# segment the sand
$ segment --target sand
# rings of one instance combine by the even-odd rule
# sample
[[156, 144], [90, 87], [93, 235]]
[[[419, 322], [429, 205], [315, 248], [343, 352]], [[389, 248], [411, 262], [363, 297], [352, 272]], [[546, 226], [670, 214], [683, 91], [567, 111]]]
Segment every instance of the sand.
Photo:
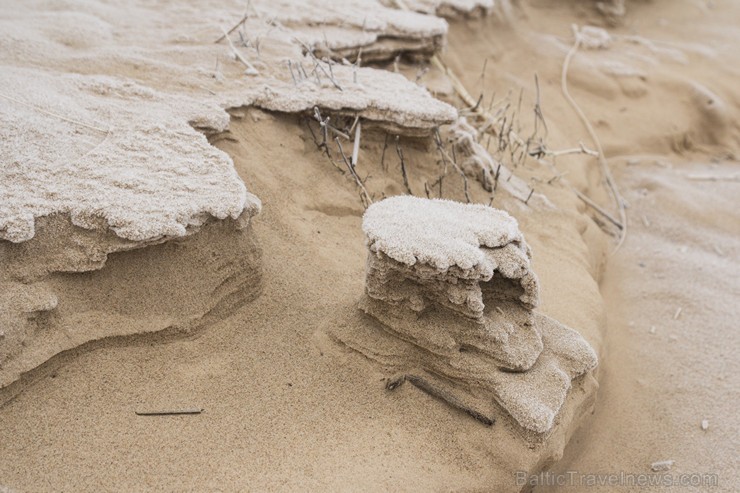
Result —
[[[283, 31], [250, 19], [250, 31], [263, 37], [259, 54], [254, 37], [243, 51], [260, 73], [246, 76], [244, 65], [228, 58], [229, 47], [211, 42], [243, 16], [244, 5], [223, 1], [206, 9], [200, 2], [160, 10], [143, 3], [124, 9], [101, 2], [18, 2], [3, 12], [0, 59], [3, 78], [15, 70], [125, 78], [167, 96], [207, 105], [211, 116], [228, 109], [228, 131], [208, 123], [182, 127], [220, 162], [231, 161], [241, 183], [263, 203], [247, 226], [218, 213], [183, 236], [167, 233], [153, 244], [135, 244], [96, 221], [96, 231], [79, 227], [62, 213], [35, 217], [33, 238], [17, 243], [0, 240], [4, 358], [0, 399], [0, 485], [19, 491], [180, 490], [301, 490], [340, 489], [517, 491], [523, 489], [587, 491], [585, 485], [543, 488], [516, 482], [516, 472], [649, 473], [654, 462], [674, 460], [668, 474], [719, 474], [716, 492], [737, 490], [738, 375], [733, 310], [737, 300], [738, 215], [736, 209], [738, 126], [736, 30], [740, 9], [730, 1], [626, 2], [626, 14], [606, 20], [591, 3], [527, 1], [503, 5], [484, 18], [479, 8], [469, 19], [405, 17], [401, 25], [376, 16], [366, 34], [358, 17], [325, 39], [350, 55], [364, 45], [380, 65], [358, 70], [339, 66], [343, 95], [325, 75], [318, 83], [291, 80], [290, 70], [266, 62], [280, 56], [314, 67], [290, 34], [306, 31], [306, 42], [322, 40], [300, 15]], [[548, 434], [530, 437], [500, 405], [492, 410], [496, 423], [489, 427], [411, 384], [385, 390], [394, 370], [366, 358], [334, 335], [368, 328], [357, 305], [364, 291], [366, 250], [361, 217], [365, 209], [355, 182], [334, 146], [331, 161], [323, 151], [312, 99], [339, 129], [348, 128], [357, 113], [364, 119], [357, 171], [373, 201], [410, 191], [423, 197], [443, 166], [432, 129], [465, 113], [445, 75], [416, 61], [393, 62], [398, 49], [422, 58], [446, 44], [442, 57], [473, 95], [509, 97], [512, 112], [523, 89], [518, 132], [526, 136], [532, 129], [536, 71], [550, 150], [595, 146], [561, 92], [560, 69], [572, 42], [571, 23], [608, 25], [609, 43], [601, 49], [580, 49], [569, 70], [570, 91], [594, 125], [628, 206], [628, 235], [616, 255], [608, 221], [574, 194], [574, 188], [616, 215], [596, 160], [580, 153], [556, 156], [553, 166], [492, 151], [490, 158], [508, 164], [496, 194], [471, 163], [466, 182], [452, 169], [444, 181], [444, 198], [494, 205], [515, 217], [532, 251], [532, 267], [540, 280], [540, 313], [576, 331], [599, 355], [598, 369], [575, 380]], [[199, 408], [201, 415], [140, 417], [135, 410]], [[221, 203], [212, 195], [181, 221]], [[466, 158], [481, 152], [468, 139], [459, 150]], [[433, 8], [449, 16], [467, 1]], [[94, 147], [97, 135], [87, 128], [78, 138]], [[392, 104], [383, 107], [382, 88], [393, 88]], [[2, 114], [20, 115], [3, 99]], [[448, 154], [457, 144], [442, 132]], [[213, 148], [191, 126], [205, 133]]]

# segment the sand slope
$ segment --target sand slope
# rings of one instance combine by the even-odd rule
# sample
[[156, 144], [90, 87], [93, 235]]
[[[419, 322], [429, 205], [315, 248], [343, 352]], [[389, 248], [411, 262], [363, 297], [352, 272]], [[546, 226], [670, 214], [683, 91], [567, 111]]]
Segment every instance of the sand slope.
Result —
[[[629, 188], [630, 214], [634, 227], [624, 249], [611, 262], [601, 286], [608, 301], [609, 324], [600, 403], [570, 447], [566, 458], [556, 469], [594, 472], [621, 471], [644, 474], [654, 461], [675, 460], [671, 475], [688, 474], [691, 481], [706, 480], [710, 483], [690, 483], [689, 491], [734, 491], [739, 481], [736, 465], [739, 444], [733, 438], [740, 430], [736, 407], [740, 398], [739, 363], [732, 350], [739, 345], [735, 306], [740, 295], [738, 258], [740, 219], [736, 206], [738, 182], [726, 180], [740, 173], [740, 164], [727, 162], [719, 164], [672, 161], [669, 167], [644, 158], [639, 164], [625, 165], [619, 179]], [[609, 443], [620, 453], [604, 455], [602, 443]], [[708, 430], [702, 430], [702, 420], [708, 420]], [[715, 177], [720, 181], [703, 181], [704, 177]], [[709, 488], [715, 480], [718, 488]]]

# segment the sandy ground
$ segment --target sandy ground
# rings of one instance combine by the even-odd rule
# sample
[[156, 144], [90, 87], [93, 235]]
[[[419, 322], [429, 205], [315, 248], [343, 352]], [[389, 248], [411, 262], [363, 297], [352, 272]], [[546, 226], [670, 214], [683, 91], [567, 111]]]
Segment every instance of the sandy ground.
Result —
[[[669, 474], [655, 478], [669, 485], [687, 475], [688, 491], [733, 491], [738, 483], [737, 467], [739, 422], [735, 408], [740, 394], [737, 376], [739, 362], [733, 351], [739, 342], [736, 327], [736, 302], [739, 293], [737, 256], [740, 221], [736, 205], [737, 182], [721, 179], [738, 175], [739, 163], [664, 162], [646, 158], [638, 164], [624, 165], [618, 174], [631, 204], [632, 231], [622, 250], [611, 260], [601, 286], [607, 302], [609, 323], [602, 366], [599, 400], [596, 409], [571, 442], [566, 455], [554, 470], [558, 473], [599, 474], [639, 474], [646, 471], [646, 464], [666, 460], [676, 461]], [[709, 175], [720, 181], [696, 181]], [[702, 429], [702, 420], [708, 420], [708, 429]], [[585, 487], [562, 491], [589, 491]]]
[[[87, 489], [138, 489], [339, 489], [369, 486], [400, 491], [413, 482], [420, 489], [471, 488], [494, 484], [503, 489], [515, 489], [510, 470], [535, 468], [531, 461], [556, 457], [565, 437], [539, 446], [521, 440], [504, 415], [498, 413], [499, 424], [490, 429], [407, 385], [392, 394], [382, 390], [389, 373], [329, 340], [326, 332], [353, 317], [363, 289], [366, 251], [360, 225], [362, 206], [346, 178], [334, 171], [293, 117], [276, 117], [256, 110], [231, 125], [236, 142], [223, 141], [222, 148], [234, 156], [239, 174], [259, 192], [265, 209], [253, 229], [263, 252], [263, 290], [258, 299], [188, 340], [110, 344], [74, 357], [63, 356], [64, 364], [50, 373], [42, 371], [36, 382], [3, 408], [2, 428], [4, 453], [20, 459], [3, 465], [10, 484], [35, 489], [70, 489], [82, 485]], [[584, 267], [549, 270], [543, 267], [561, 262], [586, 263], [588, 249], [578, 233], [539, 259], [545, 299], [552, 301], [558, 279], [586, 289], [570, 301], [581, 306], [544, 311], [573, 326], [587, 328], [590, 339], [597, 339], [602, 306], [595, 281]], [[542, 251], [545, 240], [586, 221], [561, 212], [548, 228], [536, 228], [543, 221], [533, 218], [522, 224], [532, 247]], [[134, 409], [202, 406], [207, 411], [198, 417], [176, 417], [165, 422], [135, 416]], [[381, 134], [366, 145], [378, 168], [383, 144]], [[26, 446], [47, 442], [44, 454], [25, 453]], [[285, 136], [281, 143], [244, 146], [243, 142], [268, 142], [273, 135]], [[262, 166], [287, 155], [292, 166]], [[409, 149], [408, 156], [412, 164], [425, 153]], [[39, 474], [26, 475], [29, 466]], [[400, 187], [400, 174], [392, 185]]]
[[[547, 467], [555, 473], [649, 473], [652, 461], [675, 460], [671, 473], [719, 474], [717, 491], [737, 490], [738, 383], [734, 317], [738, 294], [737, 163], [726, 157], [738, 149], [737, 31], [740, 9], [734, 2], [685, 1], [633, 3], [607, 50], [581, 51], [573, 61], [569, 78], [571, 91], [595, 126], [628, 205], [629, 233], [620, 251], [606, 260], [606, 240], [566, 182], [608, 206], [609, 201], [593, 159], [566, 155], [555, 162], [563, 178], [547, 184], [553, 169], [524, 167], [516, 172], [557, 205], [557, 212], [541, 212], [505, 195], [493, 203], [514, 213], [534, 251], [534, 265], [542, 283], [543, 312], [579, 330], [601, 355], [598, 399], [593, 413], [585, 419], [574, 410], [562, 422], [583, 422], [557, 464], [568, 433], [542, 446], [518, 441], [505, 417], [488, 430], [408, 385], [391, 395], [382, 392], [384, 370], [326, 339], [326, 328], [349, 318], [363, 289], [365, 250], [360, 226], [362, 207], [352, 182], [337, 172], [317, 149], [299, 118], [248, 110], [231, 121], [231, 139], [216, 144], [233, 158], [239, 175], [264, 204], [252, 228], [262, 252], [262, 293], [253, 301], [225, 314], [188, 338], [146, 337], [107, 341], [60, 356], [37, 372], [16, 398], [0, 408], [0, 483], [20, 491], [87, 490], [299, 490], [340, 489], [517, 491], [511, 471]], [[445, 59], [472, 92], [504, 94], [525, 89], [524, 107], [532, 107], [536, 71], [552, 149], [590, 143], [585, 130], [560, 93], [560, 68], [572, 41], [569, 25], [600, 22], [582, 3], [533, 1], [524, 3], [507, 21], [495, 18], [453, 22]], [[368, 132], [360, 157], [371, 176], [367, 186], [378, 195], [404, 193], [397, 163], [380, 166], [384, 134]], [[428, 146], [404, 141], [416, 191], [435, 170], [425, 160]], [[205, 407], [203, 415], [149, 419], [132, 413], [140, 407]], [[706, 491], [708, 487], [649, 487], [649, 491]], [[110, 262], [125, 272], [128, 253], [116, 253]], [[542, 490], [591, 491], [580, 484]], [[633, 491], [636, 487], [605, 487], [603, 491]], [[486, 200], [486, 193], [476, 188], [476, 200]]]

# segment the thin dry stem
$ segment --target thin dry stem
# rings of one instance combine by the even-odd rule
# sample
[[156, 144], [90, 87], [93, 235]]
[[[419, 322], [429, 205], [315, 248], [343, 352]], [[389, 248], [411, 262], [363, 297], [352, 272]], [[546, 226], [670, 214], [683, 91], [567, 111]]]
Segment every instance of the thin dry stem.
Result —
[[408, 177], [405, 165], [405, 161], [402, 149], [401, 149], [399, 141], [399, 136], [395, 136], [396, 144], [396, 150], [400, 160], [400, 164], [402, 173], [403, 182], [406, 189], [409, 195], [414, 195], [411, 189], [409, 184]]
[[338, 148], [341, 156], [344, 162], [354, 179], [361, 192], [361, 196], [363, 201], [363, 205], [367, 208], [373, 202], [362, 181], [357, 174], [356, 171], [345, 155], [338, 136], [334, 138]]
[[229, 46], [236, 59], [246, 66], [247, 70], [244, 72], [248, 75], [258, 75], [259, 71], [245, 58], [241, 54], [234, 45], [229, 36], [226, 30], [222, 28], [223, 33], [225, 38], [228, 42]]
[[586, 128], [598, 152], [598, 160], [600, 167], [608, 188], [614, 199], [619, 215], [619, 222], [615, 223], [618, 227], [620, 231], [619, 240], [613, 254], [620, 248], [626, 238], [627, 230], [627, 218], [623, 199], [622, 199], [612, 175], [599, 139], [592, 125], [580, 107], [571, 95], [568, 89], [567, 82], [568, 69], [572, 59], [579, 49], [581, 42], [581, 37], [577, 26], [573, 24], [573, 29], [575, 40], [573, 45], [567, 54], [563, 64], [561, 76], [561, 88], [565, 98], [579, 117]]

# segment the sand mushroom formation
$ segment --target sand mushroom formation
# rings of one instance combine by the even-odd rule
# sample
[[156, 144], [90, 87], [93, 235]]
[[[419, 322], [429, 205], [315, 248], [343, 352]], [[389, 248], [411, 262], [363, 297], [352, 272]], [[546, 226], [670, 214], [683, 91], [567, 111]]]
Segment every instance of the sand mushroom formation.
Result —
[[433, 376], [457, 402], [497, 402], [525, 429], [541, 434], [550, 430], [571, 385], [571, 380], [593, 369], [597, 362], [594, 351], [578, 333], [535, 311], [539, 301], [538, 279], [530, 267], [531, 251], [519, 229], [517, 221], [506, 212], [482, 205], [398, 195], [369, 206], [362, 221], [368, 248], [365, 292], [359, 308], [380, 322], [386, 335], [397, 342], [395, 357], [386, 357], [385, 363]]

